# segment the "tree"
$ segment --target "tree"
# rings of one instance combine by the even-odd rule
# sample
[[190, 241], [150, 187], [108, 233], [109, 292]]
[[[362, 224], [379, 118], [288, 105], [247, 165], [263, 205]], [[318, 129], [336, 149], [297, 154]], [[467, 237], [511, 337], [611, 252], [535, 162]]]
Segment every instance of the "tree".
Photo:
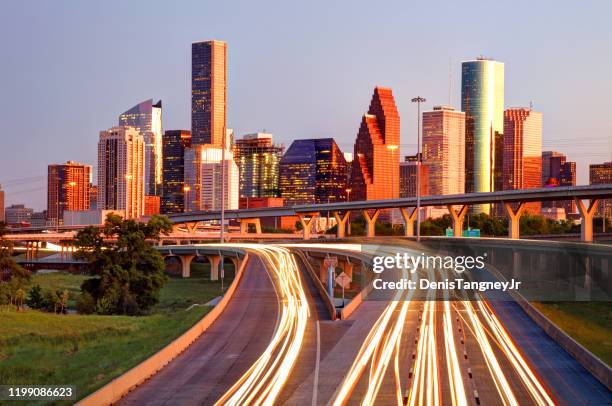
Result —
[[[124, 220], [119, 215], [110, 214], [102, 227], [87, 227], [77, 234], [76, 243], [77, 251], [75, 257], [88, 260], [88, 271], [92, 278], [86, 280], [81, 287], [82, 295], [89, 294], [95, 303], [94, 312], [101, 314], [119, 314], [136, 315], [145, 313], [159, 301], [159, 292], [166, 279], [164, 272], [165, 266], [163, 258], [150, 244], [149, 240], [159, 240], [161, 233], [168, 234], [172, 229], [172, 224], [164, 216], [154, 216], [146, 223], [140, 223], [134, 220]], [[81, 297], [80, 302], [86, 304], [90, 299]], [[112, 238], [117, 242], [109, 242]]]
[[64, 314], [65, 309], [69, 298], [69, 291], [65, 289], [62, 293], [61, 297], [60, 298], [60, 313], [63, 314]]
[[19, 287], [16, 291], [15, 298], [15, 305], [17, 308], [17, 310], [23, 310], [23, 305], [25, 297], [25, 293], [24, 289], [20, 288]]
[[41, 286], [37, 284], [30, 289], [26, 302], [26, 303], [30, 308], [35, 309], [44, 309], [47, 305], [44, 298]]
[[12, 244], [5, 241], [2, 238], [6, 232], [6, 225], [0, 222], [0, 304], [6, 304], [17, 305], [21, 294], [20, 289], [23, 290], [30, 277], [30, 272], [19, 265], [11, 256], [12, 248]]

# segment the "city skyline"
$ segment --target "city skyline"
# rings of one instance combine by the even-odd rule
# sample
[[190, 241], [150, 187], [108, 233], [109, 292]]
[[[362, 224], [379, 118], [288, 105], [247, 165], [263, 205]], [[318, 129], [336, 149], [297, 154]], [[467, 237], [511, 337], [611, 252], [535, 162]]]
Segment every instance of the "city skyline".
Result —
[[[307, 26], [297, 25], [295, 32], [284, 38], [276, 34], [288, 24], [282, 21], [267, 34], [262, 30], [250, 30], [250, 37], [235, 33], [215, 19], [204, 29], [179, 9], [170, 18], [186, 20], [179, 33], [164, 33], [154, 45], [172, 64], [162, 61], [161, 66], [151, 70], [145, 59], [151, 48], [129, 49], [137, 55], [124, 68], [103, 62], [94, 72], [98, 82], [95, 93], [82, 92], [82, 81], [89, 64], [125, 52], [116, 48], [118, 34], [94, 37], [98, 44], [93, 55], [86, 52], [76, 64], [68, 63], [73, 56], [65, 53], [74, 39], [67, 37], [77, 30], [85, 39], [95, 34], [100, 27], [81, 27], [78, 17], [61, 30], [55, 30], [44, 20], [39, 21], [52, 38], [59, 36], [65, 40], [52, 45], [46, 41], [32, 44], [32, 35], [15, 36], [14, 45], [5, 48], [7, 55], [27, 64], [41, 44], [51, 49], [43, 53], [52, 62], [48, 70], [24, 83], [25, 75], [10, 64], [2, 70], [11, 104], [2, 109], [2, 121], [10, 132], [23, 134], [16, 140], [5, 138], [0, 159], [0, 181], [6, 194], [7, 205], [20, 202], [41, 211], [46, 205], [45, 167], [50, 163], [74, 160], [95, 165], [95, 147], [99, 130], [110, 126], [124, 108], [150, 97], [164, 100], [164, 128], [169, 129], [190, 128], [190, 112], [188, 96], [190, 44], [202, 39], [219, 38], [228, 43], [228, 125], [239, 135], [264, 129], [275, 134], [277, 141], [289, 145], [293, 139], [332, 136], [343, 151], [350, 152], [357, 128], [355, 117], [363, 113], [363, 100], [375, 85], [392, 87], [403, 123], [399, 156], [416, 152], [416, 110], [408, 99], [418, 93], [427, 97], [426, 110], [437, 104], [448, 104], [449, 64], [451, 69], [451, 106], [459, 108], [460, 62], [483, 54], [504, 62], [506, 66], [506, 107], [527, 106], [533, 100], [535, 109], [544, 113], [543, 149], [559, 150], [578, 163], [578, 184], [588, 184], [588, 164], [610, 161], [609, 139], [612, 129], [605, 113], [604, 95], [611, 91], [609, 82], [601, 79], [612, 63], [605, 59], [599, 64], [589, 65], [589, 75], [576, 75], [576, 61], [591, 54], [611, 37], [591, 7], [576, 14], [559, 8], [559, 22], [549, 27], [550, 36], [558, 32], [557, 42], [542, 46], [548, 39], [540, 38], [532, 45], [508, 34], [494, 33], [492, 38], [484, 40], [485, 26], [474, 28], [465, 20], [459, 44], [441, 45], [440, 38], [457, 27], [456, 23], [443, 20], [450, 25], [439, 32], [430, 29], [423, 47], [403, 34], [400, 27], [413, 18], [403, 9], [391, 7], [388, 11], [390, 34], [378, 33], [369, 29], [353, 38], [342, 35], [353, 30], [325, 31], [326, 37], [331, 43], [309, 48], [308, 64], [291, 62], [292, 52], [284, 56], [288, 46], [303, 44], [302, 36], [310, 32]], [[388, 45], [371, 48], [373, 62], [352, 64], [356, 55], [348, 54], [364, 44], [361, 35], [367, 35], [377, 44], [389, 40]], [[41, 6], [34, 8], [15, 4], [7, 8], [16, 21], [33, 11], [35, 19], [47, 14], [59, 18], [57, 11]], [[22, 90], [34, 91], [41, 101], [54, 99], [54, 103], [28, 105], [35, 120], [18, 120], [25, 113]], [[559, 43], [573, 40], [589, 40], [580, 50], [572, 50], [574, 58], [568, 58], [566, 47]], [[314, 23], [319, 25], [342, 12], [352, 16], [353, 10], [341, 10], [333, 6], [326, 16], [315, 17]], [[68, 15], [89, 15], [94, 8], [79, 6], [69, 9], [57, 8]], [[546, 9], [538, 4], [527, 23], [534, 28]], [[205, 9], [220, 19], [229, 15], [229, 9], [212, 5]], [[570, 17], [580, 25], [581, 32], [566, 29]], [[260, 54], [273, 57], [263, 64], [250, 61]], [[154, 7], [151, 18], [163, 21], [162, 10]], [[433, 13], [430, 7], [420, 6], [414, 15]], [[129, 17], [139, 18], [133, 6], [126, 6]], [[64, 72], [60, 73], [55, 66], [67, 58]], [[346, 45], [338, 56], [330, 55], [331, 50], [338, 52], [340, 42]], [[268, 41], [257, 47], [249, 45], [263, 37]], [[288, 83], [287, 75], [303, 79]], [[325, 98], [313, 98], [330, 89]], [[55, 141], [45, 148], [46, 137]], [[8, 29], [20, 30], [9, 22]], [[576, 98], [589, 101], [576, 104]], [[589, 25], [582, 21], [589, 15]]]

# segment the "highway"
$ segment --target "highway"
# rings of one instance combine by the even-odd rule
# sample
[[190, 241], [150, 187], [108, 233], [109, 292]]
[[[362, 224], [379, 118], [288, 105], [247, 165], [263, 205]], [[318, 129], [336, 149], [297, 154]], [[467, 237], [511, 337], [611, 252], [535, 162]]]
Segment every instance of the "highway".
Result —
[[[485, 295], [478, 297], [447, 296], [442, 300], [412, 295], [411, 291], [397, 291], [384, 300], [365, 300], [348, 320], [331, 321], [316, 290], [288, 245], [236, 244], [254, 253], [232, 301], [212, 327], [180, 356], [148, 381], [123, 399], [121, 404], [279, 404], [342, 405], [346, 404], [473, 405], [495, 405], [612, 404], [611, 393], [536, 325], [515, 302], [495, 300]], [[319, 249], [341, 250], [377, 255], [393, 255], [398, 252], [419, 255], [410, 245], [299, 244]], [[415, 273], [401, 275], [409, 278], [426, 277], [441, 280], [447, 276], [442, 271], [422, 269]]]

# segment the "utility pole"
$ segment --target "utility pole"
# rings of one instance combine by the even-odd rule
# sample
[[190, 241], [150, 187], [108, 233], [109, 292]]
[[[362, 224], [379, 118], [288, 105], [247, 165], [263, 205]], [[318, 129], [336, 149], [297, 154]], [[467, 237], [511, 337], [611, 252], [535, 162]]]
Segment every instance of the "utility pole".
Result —
[[417, 180], [416, 185], [417, 209], [417, 241], [420, 241], [420, 219], [421, 215], [420, 210], [420, 177], [421, 155], [421, 121], [420, 104], [426, 102], [425, 98], [418, 96], [410, 100], [417, 103], [417, 169], [416, 174]]

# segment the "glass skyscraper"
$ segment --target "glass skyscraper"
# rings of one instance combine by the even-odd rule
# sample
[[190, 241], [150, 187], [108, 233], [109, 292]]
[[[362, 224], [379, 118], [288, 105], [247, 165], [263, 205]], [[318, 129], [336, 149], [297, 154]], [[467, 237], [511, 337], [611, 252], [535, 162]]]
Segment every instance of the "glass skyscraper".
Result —
[[162, 138], [163, 134], [162, 123], [162, 104], [161, 100], [154, 104], [152, 98], [138, 104], [125, 112], [119, 116], [119, 126], [128, 126], [136, 128], [139, 133], [143, 136], [145, 143], [145, 167], [144, 182], [146, 195], [157, 195], [161, 193], [163, 155]]
[[279, 165], [284, 149], [283, 145], [274, 145], [272, 139], [272, 134], [264, 133], [246, 134], [240, 139], [235, 142], [234, 149], [234, 156], [239, 169], [240, 177], [240, 197], [252, 197], [256, 198], [271, 197], [280, 197], [279, 180]]
[[184, 199], [187, 192], [184, 181], [184, 158], [185, 150], [191, 147], [191, 132], [187, 130], [170, 130], [164, 132], [163, 141], [163, 186], [161, 202], [161, 213], [165, 214], [176, 213], [184, 212]]
[[[502, 167], [496, 168], [496, 156], [501, 156], [502, 146], [495, 143], [501, 144], [504, 126], [504, 63], [484, 58], [478, 59], [462, 63], [462, 110], [466, 115], [466, 128], [465, 161], [466, 167], [465, 192], [489, 192], [494, 190], [496, 170], [501, 171]], [[475, 205], [472, 211], [489, 213], [489, 205]]]
[[227, 80], [227, 44], [222, 41], [210, 41], [192, 43], [192, 145], [210, 144], [216, 147], [221, 147], [226, 128]]
[[280, 182], [281, 194], [285, 201], [285, 206], [290, 206], [317, 203], [338, 202], [346, 200], [347, 175], [347, 164], [343, 154], [333, 138], [295, 140], [280, 161]]

